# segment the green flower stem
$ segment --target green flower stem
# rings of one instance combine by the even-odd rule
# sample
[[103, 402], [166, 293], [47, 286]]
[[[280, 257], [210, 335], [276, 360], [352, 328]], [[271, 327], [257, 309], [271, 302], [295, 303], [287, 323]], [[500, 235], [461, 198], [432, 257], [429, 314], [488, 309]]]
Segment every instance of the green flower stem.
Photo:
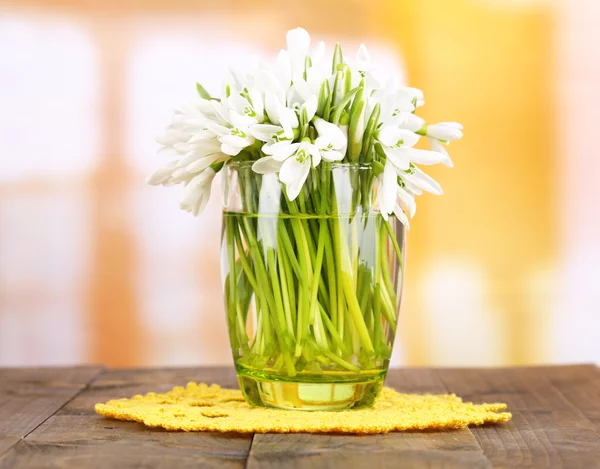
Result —
[[383, 220], [384, 225], [388, 233], [395, 251], [400, 267], [402, 271], [404, 270], [403, 265], [403, 258], [401, 250], [397, 242], [396, 237], [388, 220]]
[[[396, 295], [388, 253], [401, 261], [402, 253], [391, 224], [375, 213], [372, 208], [374, 171], [358, 171], [351, 173], [346, 186], [334, 186], [332, 165], [323, 161], [319, 167], [312, 169], [305, 185], [296, 200], [290, 201], [283, 190], [278, 213], [257, 213], [262, 177], [248, 169], [237, 173], [243, 211], [226, 215], [224, 242], [227, 249], [226, 257], [230, 270], [225, 280], [225, 293], [231, 341], [237, 364], [264, 373], [276, 373], [288, 377], [308, 373], [326, 373], [330, 370], [359, 373], [383, 367], [389, 358], [391, 334], [396, 332]], [[249, 342], [246, 326], [251, 305], [255, 307], [255, 329]], [[338, 205], [342, 199], [351, 206], [339, 214]], [[348, 190], [347, 194], [337, 194], [336, 190]]]

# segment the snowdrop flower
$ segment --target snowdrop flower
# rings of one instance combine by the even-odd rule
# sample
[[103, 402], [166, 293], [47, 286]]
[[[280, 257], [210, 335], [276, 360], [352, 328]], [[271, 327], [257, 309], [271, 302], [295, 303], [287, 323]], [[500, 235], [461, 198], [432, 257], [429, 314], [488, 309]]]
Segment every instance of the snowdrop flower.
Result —
[[294, 200], [299, 194], [308, 176], [311, 167], [317, 167], [321, 160], [321, 155], [318, 148], [307, 139], [298, 144], [291, 144], [294, 149], [294, 153], [290, 155], [286, 158], [281, 166], [279, 173], [279, 180], [286, 185], [286, 189], [287, 195], [290, 200]]
[[192, 213], [196, 216], [203, 211], [210, 197], [211, 185], [216, 173], [212, 168], [208, 168], [192, 178], [186, 185], [183, 191], [180, 201], [180, 208], [185, 211]]
[[292, 80], [294, 80], [303, 76], [305, 69], [305, 59], [308, 54], [310, 45], [310, 36], [305, 29], [299, 27], [289, 31], [286, 35], [287, 50], [288, 52], [291, 66]]
[[391, 161], [398, 170], [409, 170], [411, 162], [419, 164], [429, 165], [438, 163], [445, 159], [443, 155], [433, 151], [416, 149], [412, 148], [419, 140], [419, 136], [415, 133], [397, 126], [392, 125], [383, 127], [379, 132], [377, 138], [382, 147], [387, 159]]
[[245, 148], [253, 144], [255, 140], [249, 131], [249, 127], [257, 123], [256, 119], [245, 115], [241, 115], [230, 109], [227, 116], [231, 126], [226, 126], [215, 123], [209, 123], [208, 128], [216, 134], [221, 144], [221, 149], [222, 153], [232, 156], [236, 156]]
[[[373, 162], [378, 182], [377, 203], [384, 219], [394, 214], [405, 226], [416, 211], [415, 197], [426, 191], [441, 195], [441, 186], [416, 166], [440, 163], [453, 166], [445, 146], [462, 136], [462, 126], [454, 121], [429, 125], [414, 113], [425, 101], [420, 89], [403, 86], [398, 77], [388, 80], [385, 86], [377, 79], [366, 47], [361, 45], [352, 64], [343, 63], [341, 47], [335, 46], [332, 63], [324, 60], [324, 43], [319, 43], [311, 51], [311, 39], [305, 29], [295, 28], [286, 35], [287, 49], [281, 50], [274, 65], [262, 64], [251, 74], [231, 70], [219, 99], [212, 98], [201, 85], [197, 85], [198, 98], [175, 112], [171, 123], [160, 138], [161, 151], [175, 157], [149, 176], [147, 182], [153, 185], [183, 184], [184, 188], [181, 200], [181, 208], [197, 215], [206, 205], [215, 174], [231, 161], [250, 161], [254, 172], [267, 175], [272, 184], [284, 184], [289, 200], [297, 198], [311, 171], [323, 160], [330, 162], [358, 161]], [[431, 151], [414, 148], [422, 135], [429, 141]], [[224, 182], [223, 204], [228, 207], [230, 200], [229, 181]]]
[[385, 165], [382, 173], [377, 176], [379, 187], [377, 194], [380, 213], [387, 222], [389, 214], [393, 213], [396, 200], [397, 176], [397, 170], [392, 163], [388, 160]]
[[424, 190], [436, 195], [441, 195], [443, 192], [441, 186], [433, 179], [413, 164], [411, 164], [409, 169], [398, 173], [401, 179], [407, 188], [408, 188], [414, 193], [418, 195]]
[[264, 105], [261, 93], [257, 90], [253, 90], [250, 92], [231, 94], [227, 101], [231, 109], [238, 114], [246, 116], [256, 120], [256, 122], [261, 123], [264, 121]]
[[319, 150], [323, 160], [331, 162], [336, 161], [340, 161], [343, 159], [346, 152], [347, 144], [347, 137], [339, 127], [320, 118], [316, 118], [314, 122], [315, 127], [318, 133], [318, 136], [314, 143]]
[[434, 139], [445, 141], [451, 141], [460, 139], [463, 135], [461, 129], [462, 131], [462, 125], [458, 123], [452, 122], [448, 122], [446, 123], [441, 123], [430, 125], [426, 127], [426, 135]]

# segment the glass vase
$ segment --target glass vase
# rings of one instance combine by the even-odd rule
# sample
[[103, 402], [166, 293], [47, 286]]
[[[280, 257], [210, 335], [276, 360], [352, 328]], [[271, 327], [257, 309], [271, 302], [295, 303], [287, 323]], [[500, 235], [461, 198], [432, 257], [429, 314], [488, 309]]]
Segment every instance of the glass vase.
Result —
[[378, 180], [371, 165], [324, 163], [311, 169], [298, 197], [290, 201], [276, 174], [262, 175], [253, 172], [251, 162], [239, 162], [226, 166], [221, 258], [226, 311], [232, 351], [240, 387], [248, 403], [257, 406], [307, 410], [335, 410], [371, 406], [379, 393], [387, 372], [395, 335], [402, 288], [405, 230], [395, 217], [384, 219], [377, 206]]

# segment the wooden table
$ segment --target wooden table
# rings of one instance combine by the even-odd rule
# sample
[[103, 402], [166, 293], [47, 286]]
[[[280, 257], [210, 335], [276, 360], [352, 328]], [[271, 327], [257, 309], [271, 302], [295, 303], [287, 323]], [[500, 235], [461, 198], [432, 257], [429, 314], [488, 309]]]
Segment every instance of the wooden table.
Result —
[[514, 417], [510, 423], [446, 432], [410, 432], [368, 436], [186, 433], [147, 429], [140, 424], [108, 420], [96, 415], [93, 409], [95, 403], [152, 391], [162, 392], [191, 381], [217, 383], [225, 387], [238, 387], [233, 369], [223, 368], [108, 370], [102, 367], [43, 368], [35, 369], [0, 369], [0, 468], [170, 468], [204, 467], [227, 468], [421, 468], [600, 468], [600, 371], [594, 365], [497, 369], [403, 369], [389, 372], [387, 384], [403, 392], [456, 393], [467, 400], [478, 402], [506, 401]]

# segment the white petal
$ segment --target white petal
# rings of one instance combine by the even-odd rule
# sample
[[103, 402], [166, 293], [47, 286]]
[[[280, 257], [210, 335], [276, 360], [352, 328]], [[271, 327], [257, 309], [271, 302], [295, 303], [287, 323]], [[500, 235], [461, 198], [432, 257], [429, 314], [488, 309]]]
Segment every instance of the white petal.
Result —
[[213, 179], [216, 173], [211, 169], [209, 168], [195, 177], [187, 184], [182, 193], [180, 201], [181, 205], [190, 205], [195, 203], [206, 192], [210, 193], [210, 187]]
[[287, 89], [290, 85], [292, 77], [291, 72], [291, 67], [289, 55], [286, 50], [281, 50], [278, 55], [276, 63], [277, 77], [279, 81], [283, 88]]
[[443, 191], [440, 185], [433, 179], [418, 168], [414, 168], [415, 173], [411, 175], [407, 175], [409, 180], [415, 184], [422, 189], [429, 192], [438, 195], [442, 195]]
[[389, 161], [394, 164], [394, 166], [400, 170], [407, 170], [410, 166], [410, 161], [405, 149], [397, 149], [386, 147], [384, 150]]
[[244, 98], [238, 94], [232, 94], [227, 100], [231, 110], [239, 114], [243, 114], [245, 109], [249, 104], [246, 98]]
[[237, 172], [233, 172], [229, 175], [232, 177], [228, 177], [228, 172], [226, 167], [224, 167], [222, 173], [222, 202], [225, 209], [229, 208], [231, 201], [233, 193], [233, 189], [235, 186], [236, 181], [231, 181], [230, 179], [237, 179]]
[[228, 110], [222, 103], [215, 100], [210, 101], [210, 102], [214, 109], [215, 113], [215, 115], [219, 117], [225, 122], [229, 122], [229, 112]]
[[411, 218], [415, 215], [416, 211], [416, 203], [413, 196], [409, 194], [406, 190], [401, 187], [397, 187], [397, 193], [398, 197], [401, 201], [408, 211]]
[[316, 113], [317, 108], [318, 104], [318, 100], [316, 96], [312, 95], [308, 99], [304, 104], [302, 108], [306, 109], [307, 117], [309, 122], [312, 120]]
[[341, 152], [334, 150], [321, 150], [321, 155], [324, 160], [331, 162], [339, 161], [343, 160], [344, 156]]
[[226, 135], [220, 138], [222, 143], [233, 147], [238, 147], [242, 149], [254, 143], [254, 138], [250, 136], [250, 137], [243, 138], [239, 136], [233, 135]]
[[431, 165], [440, 163], [446, 159], [445, 155], [434, 151], [410, 148], [408, 148], [403, 151], [413, 163], [427, 165]]
[[221, 125], [212, 122], [207, 124], [209, 129], [217, 135], [222, 136], [227, 135], [230, 133], [230, 129]]
[[453, 167], [454, 165], [444, 145], [437, 140], [432, 138], [427, 138], [431, 146], [432, 150], [437, 152], [443, 155], [445, 157], [441, 161], [442, 164], [449, 167]]
[[221, 150], [224, 154], [232, 156], [236, 156], [240, 153], [243, 148], [242, 147], [234, 146], [230, 145], [226, 143], [221, 144]]
[[389, 161], [385, 165], [381, 181], [381, 188], [380, 186], [381, 196], [379, 199], [380, 211], [383, 213], [389, 214], [393, 211], [397, 195], [397, 176], [396, 172]]
[[411, 112], [402, 112], [398, 117], [398, 125], [403, 128], [411, 131], [415, 132], [421, 129], [425, 124], [425, 120], [417, 116]]
[[293, 86], [296, 92], [296, 96], [301, 97], [299, 99], [293, 95], [288, 99], [288, 105], [292, 105], [296, 102], [305, 102], [313, 96], [312, 90], [308, 83], [301, 77], [294, 78]]
[[224, 156], [220, 153], [215, 153], [217, 154], [207, 155], [186, 166], [186, 171], [191, 174], [199, 172], [204, 170], [207, 168], [220, 158]]
[[178, 161], [175, 160], [168, 163], [155, 171], [146, 178], [146, 183], [150, 185], [159, 185], [164, 184], [168, 182], [172, 176], [173, 171], [177, 165]]
[[246, 131], [249, 126], [258, 124], [257, 120], [253, 118], [246, 115], [239, 114], [233, 110], [229, 112], [230, 117], [230, 121], [234, 128], [244, 131]]
[[281, 126], [285, 129], [286, 127], [291, 129], [298, 128], [299, 122], [295, 111], [284, 106], [280, 103], [277, 103], [277, 111], [279, 115]]
[[366, 71], [370, 69], [370, 57], [366, 48], [364, 44], [361, 44], [358, 50], [356, 58], [356, 66], [359, 71]]
[[275, 160], [282, 161], [289, 157], [295, 153], [300, 144], [298, 143], [291, 143], [291, 141], [284, 141], [269, 145], [266, 149], [263, 145], [263, 150], [265, 154], [272, 155]]
[[327, 140], [331, 144], [334, 149], [339, 150], [343, 148], [347, 143], [347, 138], [345, 133], [339, 127], [334, 124], [328, 122], [321, 118], [317, 118], [314, 122], [315, 127], [320, 137], [322, 137]]
[[279, 125], [280, 123], [280, 118], [278, 110], [279, 99], [273, 94], [268, 93], [265, 96], [265, 109], [270, 121], [274, 124]]
[[394, 147], [398, 146], [403, 147], [413, 147], [419, 140], [420, 136], [408, 130], [406, 130], [394, 125], [389, 125], [383, 127], [379, 132], [378, 140], [383, 144], [390, 147]]
[[264, 105], [263, 100], [261, 94], [258, 90], [254, 89], [250, 92], [250, 96], [252, 100], [252, 106], [257, 115], [262, 119], [264, 116]]
[[456, 140], [460, 139], [463, 135], [461, 130], [452, 125], [440, 124], [434, 124], [427, 127], [427, 136], [441, 140], [445, 140], [449, 141]]
[[394, 209], [393, 213], [407, 229], [408, 230], [410, 230], [410, 226], [409, 221], [406, 215], [403, 211], [401, 207], [397, 205]]
[[300, 192], [308, 176], [311, 165], [308, 159], [301, 163], [295, 158], [288, 158], [283, 164], [279, 173], [279, 177], [282, 182], [286, 184], [287, 193], [289, 200], [294, 200]]
[[313, 49], [310, 55], [313, 67], [314, 67], [320, 64], [324, 57], [325, 53], [325, 42], [321, 41], [317, 43], [317, 44]]
[[299, 27], [300, 28], [293, 29], [287, 32], [286, 36], [287, 48], [289, 52], [292, 56], [305, 56], [308, 54], [310, 43], [310, 36], [306, 30]]
[[260, 141], [267, 142], [273, 142], [273, 135], [283, 131], [283, 128], [279, 126], [267, 124], [259, 124], [248, 127], [248, 133]]
[[315, 168], [316, 167], [320, 164], [321, 160], [321, 154], [318, 148], [313, 144], [307, 144], [306, 147], [306, 151], [311, 155], [312, 159], [312, 164]]
[[275, 173], [279, 171], [281, 167], [282, 163], [274, 159], [270, 155], [265, 157], [261, 158], [254, 163], [252, 167], [253, 171], [260, 174], [266, 174]]

